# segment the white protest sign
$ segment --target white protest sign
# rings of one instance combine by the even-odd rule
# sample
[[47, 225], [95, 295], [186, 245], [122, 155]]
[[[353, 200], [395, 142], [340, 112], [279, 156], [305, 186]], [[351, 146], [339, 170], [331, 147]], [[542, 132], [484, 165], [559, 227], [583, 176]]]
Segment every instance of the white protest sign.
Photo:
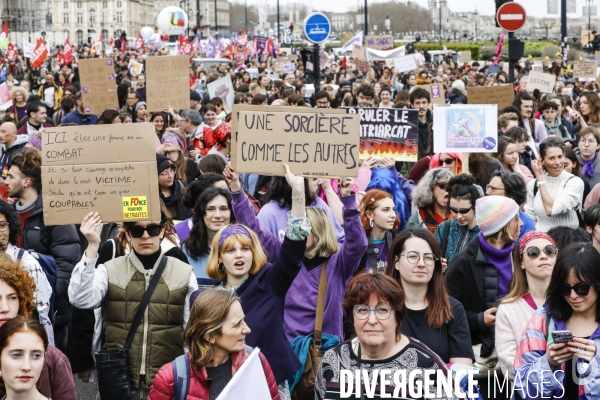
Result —
[[30, 58], [30, 60], [33, 56], [33, 52], [35, 47], [35, 44], [31, 43], [24, 39], [23, 40], [23, 54], [25, 58]]
[[223, 100], [224, 109], [227, 114], [231, 112], [233, 105], [235, 96], [235, 92], [232, 85], [231, 77], [228, 75], [224, 76], [224, 77], [212, 82], [207, 85], [208, 93], [211, 98], [218, 97]]
[[534, 71], [530, 71], [527, 81], [527, 90], [532, 90], [538, 89], [542, 93], [551, 93], [553, 92], [556, 80], [556, 75], [552, 74], [548, 74], [540, 72]]
[[398, 73], [415, 70], [417, 69], [417, 62], [413, 54], [402, 56], [403, 57], [394, 58], [394, 65], [396, 69], [396, 73]]
[[434, 153], [449, 152], [463, 152], [467, 153], [490, 152], [495, 152], [497, 148], [497, 105], [464, 105], [455, 104], [451, 105], [435, 105], [433, 111], [433, 122], [435, 127], [434, 134]]
[[238, 399], [236, 400], [270, 400], [272, 399], [261, 360], [259, 356], [260, 352], [260, 348], [255, 348], [219, 395], [216, 400]]
[[287, 63], [283, 65], [285, 74], [292, 74], [296, 71], [296, 67], [295, 63]]

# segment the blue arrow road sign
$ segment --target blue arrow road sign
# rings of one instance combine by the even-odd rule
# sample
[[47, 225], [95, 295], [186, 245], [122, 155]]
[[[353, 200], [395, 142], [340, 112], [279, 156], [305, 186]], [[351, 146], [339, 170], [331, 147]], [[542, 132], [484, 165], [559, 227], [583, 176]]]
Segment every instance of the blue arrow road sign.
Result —
[[328, 37], [331, 32], [331, 25], [329, 20], [324, 14], [320, 13], [312, 13], [305, 18], [304, 25], [304, 31], [305, 35], [309, 41], [315, 44], [319, 44], [325, 41]]

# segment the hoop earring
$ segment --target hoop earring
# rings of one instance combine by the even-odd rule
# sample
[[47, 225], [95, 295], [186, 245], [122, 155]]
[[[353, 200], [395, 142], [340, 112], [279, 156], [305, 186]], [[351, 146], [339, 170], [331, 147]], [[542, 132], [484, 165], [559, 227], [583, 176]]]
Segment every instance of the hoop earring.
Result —
[[373, 219], [368, 220], [370, 221], [370, 227], [373, 228], [374, 224]]
[[224, 270], [224, 266], [222, 262], [221, 261], [218, 265], [218, 268], [219, 272], [223, 272]]

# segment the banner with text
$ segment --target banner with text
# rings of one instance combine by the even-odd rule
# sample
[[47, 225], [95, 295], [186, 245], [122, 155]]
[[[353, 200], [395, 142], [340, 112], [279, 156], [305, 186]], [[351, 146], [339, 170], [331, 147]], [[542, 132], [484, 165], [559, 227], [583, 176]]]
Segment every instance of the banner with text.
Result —
[[538, 89], [542, 93], [551, 93], [553, 92], [556, 80], [556, 75], [550, 74], [534, 71], [530, 71], [527, 81], [526, 86], [528, 91], [532, 91]]
[[394, 48], [394, 43], [392, 35], [380, 35], [376, 36], [365, 36], [365, 47], [378, 50], [389, 50]]
[[175, 56], [149, 57], [146, 59], [147, 103], [147, 111], [152, 112], [162, 112], [166, 106], [171, 106], [174, 110], [183, 109], [190, 109], [189, 57], [185, 55]]
[[238, 115], [236, 139], [237, 152], [237, 171], [267, 175], [283, 175], [284, 171], [281, 163], [287, 163], [296, 175], [311, 176], [356, 177], [358, 171], [360, 136], [360, 117], [356, 115], [333, 113], [328, 113], [325, 109], [321, 112], [301, 113], [277, 107], [280, 112], [257, 112], [241, 111]]
[[80, 79], [83, 105], [85, 114], [95, 114], [99, 115], [107, 109], [111, 109], [118, 110], [118, 101], [115, 71], [112, 59], [96, 58], [80, 59], [79, 64]]
[[154, 125], [150, 123], [126, 124], [45, 128], [43, 134], [42, 169], [43, 206], [45, 225], [79, 224], [87, 213], [94, 211], [99, 213], [104, 222], [112, 222], [146, 220], [160, 221], [160, 208], [154, 136]]
[[360, 158], [371, 156], [379, 160], [385, 157], [392, 157], [397, 161], [417, 162], [418, 152], [418, 111], [410, 109], [358, 108], [347, 108], [349, 114], [358, 114], [360, 118]]

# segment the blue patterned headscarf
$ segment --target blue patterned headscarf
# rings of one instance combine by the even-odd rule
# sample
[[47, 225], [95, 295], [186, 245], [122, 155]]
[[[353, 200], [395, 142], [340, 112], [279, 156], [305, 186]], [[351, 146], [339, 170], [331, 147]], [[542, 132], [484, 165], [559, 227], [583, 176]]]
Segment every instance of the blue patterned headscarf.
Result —
[[391, 194], [396, 208], [396, 212], [400, 220], [399, 229], [403, 229], [410, 215], [410, 207], [406, 196], [404, 193], [399, 180], [395, 172], [387, 168], [374, 168], [372, 171], [371, 179], [365, 191], [372, 189], [378, 189]]

